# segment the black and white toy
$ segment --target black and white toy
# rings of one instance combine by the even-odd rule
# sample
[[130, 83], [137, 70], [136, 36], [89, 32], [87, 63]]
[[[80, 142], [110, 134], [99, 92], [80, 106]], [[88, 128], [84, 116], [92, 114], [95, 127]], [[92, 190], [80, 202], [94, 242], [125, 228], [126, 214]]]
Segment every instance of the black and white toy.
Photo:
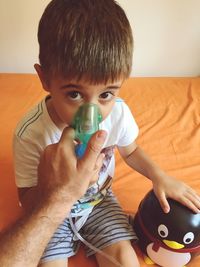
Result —
[[141, 202], [133, 222], [134, 229], [139, 239], [138, 244], [144, 255], [145, 262], [148, 264], [157, 264], [163, 267], [183, 267], [191, 261], [193, 257], [200, 254], [200, 214], [196, 214], [194, 213], [186, 207], [171, 199], [168, 199], [170, 207], [170, 213], [164, 213], [152, 189]]

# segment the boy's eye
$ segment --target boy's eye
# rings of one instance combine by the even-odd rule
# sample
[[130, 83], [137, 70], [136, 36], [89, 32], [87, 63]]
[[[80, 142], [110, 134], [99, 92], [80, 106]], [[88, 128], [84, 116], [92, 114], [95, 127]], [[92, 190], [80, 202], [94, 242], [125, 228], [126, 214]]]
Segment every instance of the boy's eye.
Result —
[[73, 100], [80, 100], [82, 98], [80, 93], [77, 91], [72, 91], [70, 92], [69, 92], [65, 95], [68, 95], [66, 96], [72, 99]]
[[111, 92], [105, 92], [101, 94], [100, 97], [101, 99], [110, 100], [113, 98], [114, 94]]

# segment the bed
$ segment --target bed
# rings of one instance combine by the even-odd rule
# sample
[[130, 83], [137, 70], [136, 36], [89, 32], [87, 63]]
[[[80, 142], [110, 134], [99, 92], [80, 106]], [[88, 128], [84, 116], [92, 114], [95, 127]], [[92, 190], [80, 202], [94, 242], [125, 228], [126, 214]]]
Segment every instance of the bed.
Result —
[[[185, 78], [177, 77], [160, 77], [147, 78], [141, 77], [139, 78], [130, 78], [124, 83], [121, 89], [120, 96], [124, 99], [131, 109], [140, 129], [140, 133], [137, 142], [166, 172], [175, 177], [182, 180], [200, 192], [200, 78], [196, 77], [189, 77]], [[38, 77], [34, 74], [0, 74], [0, 123], [1, 127], [0, 136], [0, 203], [0, 230], [5, 229], [23, 214], [18, 204], [18, 198], [14, 180], [13, 164], [12, 159], [12, 135], [17, 122], [27, 110], [41, 99], [45, 94], [41, 87]], [[151, 185], [150, 181], [129, 168], [116, 153], [116, 170], [113, 188], [125, 212], [133, 214], [137, 209], [140, 202], [146, 193], [151, 189]], [[80, 253], [69, 261], [69, 267], [82, 266], [93, 267], [97, 266], [94, 258], [86, 259], [83, 248], [81, 248]], [[196, 267], [200, 267], [200, 258], [196, 257], [189, 266]], [[137, 253], [142, 267], [147, 266], [144, 262], [140, 251], [136, 248]]]

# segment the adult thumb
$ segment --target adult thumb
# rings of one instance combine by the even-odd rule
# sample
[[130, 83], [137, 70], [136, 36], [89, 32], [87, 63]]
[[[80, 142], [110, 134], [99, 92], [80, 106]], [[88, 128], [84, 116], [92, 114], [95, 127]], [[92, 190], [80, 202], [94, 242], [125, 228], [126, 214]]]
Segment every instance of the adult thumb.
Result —
[[89, 170], [89, 167], [93, 170], [96, 164], [97, 159], [102, 149], [104, 143], [106, 139], [107, 134], [106, 131], [102, 130], [99, 130], [92, 136], [88, 143], [86, 151], [82, 159], [80, 160], [83, 161], [87, 166]]

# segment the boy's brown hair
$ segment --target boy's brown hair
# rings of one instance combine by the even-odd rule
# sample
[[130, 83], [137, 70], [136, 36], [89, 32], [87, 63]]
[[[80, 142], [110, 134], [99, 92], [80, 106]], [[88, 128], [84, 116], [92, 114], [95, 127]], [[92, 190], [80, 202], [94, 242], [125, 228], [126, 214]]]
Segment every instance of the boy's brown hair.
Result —
[[38, 39], [40, 48], [39, 57], [41, 66], [48, 79], [57, 75], [69, 79], [78, 79], [84, 78], [95, 84], [105, 82], [115, 81], [119, 78], [127, 78], [130, 74], [132, 63], [132, 59], [133, 41], [131, 28], [128, 20], [122, 8], [113, 0], [52, 0], [46, 8], [40, 20], [38, 32]]

